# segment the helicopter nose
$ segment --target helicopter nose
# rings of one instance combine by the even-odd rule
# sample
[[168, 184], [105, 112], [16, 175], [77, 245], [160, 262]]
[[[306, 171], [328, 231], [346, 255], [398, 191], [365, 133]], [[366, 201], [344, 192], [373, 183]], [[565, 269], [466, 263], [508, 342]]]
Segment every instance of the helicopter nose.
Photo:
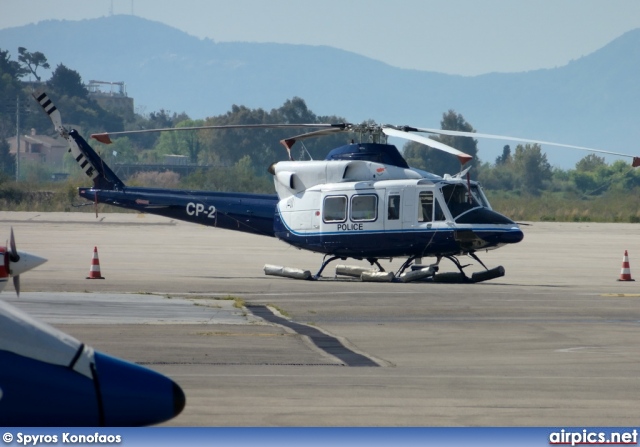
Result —
[[10, 264], [11, 276], [17, 276], [27, 271], [37, 267], [47, 261], [47, 259], [25, 252], [17, 251], [19, 258], [17, 261], [11, 261]]
[[[514, 244], [523, 240], [523, 234], [519, 227], [514, 226], [509, 228], [503, 228], [480, 231], [474, 231], [473, 234], [474, 238], [469, 238], [465, 240], [459, 240], [462, 249], [473, 247], [474, 249], [505, 246], [503, 245]], [[470, 245], [469, 242], [473, 242]]]
[[517, 243], [523, 240], [524, 235], [519, 227], [513, 227], [513, 228], [505, 232], [501, 235], [502, 243], [506, 244], [510, 244]]

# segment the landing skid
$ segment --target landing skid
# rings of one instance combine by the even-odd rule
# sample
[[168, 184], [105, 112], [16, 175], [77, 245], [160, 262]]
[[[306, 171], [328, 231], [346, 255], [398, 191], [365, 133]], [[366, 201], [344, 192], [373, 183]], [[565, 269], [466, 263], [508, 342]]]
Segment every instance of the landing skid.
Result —
[[[486, 270], [473, 273], [470, 278], [463, 270], [471, 264], [462, 265], [456, 256], [448, 255], [438, 256], [436, 263], [428, 265], [416, 264], [418, 256], [409, 257], [395, 273], [385, 271], [376, 258], [367, 258], [370, 264], [376, 266], [378, 270], [369, 269], [358, 267], [340, 265], [336, 266], [336, 275], [350, 276], [366, 282], [428, 282], [451, 283], [477, 283], [504, 276], [506, 270], [501, 266], [490, 269], [479, 259], [475, 253], [471, 252], [467, 254], [481, 264]], [[346, 257], [326, 255], [317, 273], [313, 275], [307, 270], [269, 265], [265, 265], [264, 270], [266, 275], [282, 276], [295, 279], [316, 280], [323, 278], [322, 273], [329, 264], [336, 260], [346, 260]], [[449, 260], [458, 268], [459, 272], [450, 272], [438, 273], [440, 261], [444, 258]]]
[[348, 258], [337, 256], [331, 256], [331, 257], [327, 259], [328, 254], [323, 257], [323, 262], [320, 268], [316, 274], [312, 276], [312, 279], [316, 280], [322, 277], [321, 275], [324, 270], [329, 263], [335, 260], [342, 259], [340, 260], [345, 260]]
[[[424, 282], [457, 283], [477, 283], [504, 276], [506, 270], [501, 266], [490, 269], [479, 259], [475, 253], [471, 252], [467, 254], [483, 266], [486, 270], [479, 272], [474, 272], [469, 278], [463, 270], [472, 264], [464, 264], [463, 266], [457, 257], [450, 255], [446, 255], [438, 256], [436, 263], [429, 265], [414, 264], [418, 257], [411, 257], [401, 266], [396, 275], [397, 280], [401, 282], [409, 282], [407, 281], [402, 281], [403, 276], [409, 275], [412, 273], [432, 269], [434, 274], [416, 280]], [[459, 272], [448, 272], [438, 273], [440, 262], [443, 258], [449, 260], [458, 268]], [[410, 273], [404, 273], [405, 269], [411, 267]]]
[[432, 282], [451, 283], [477, 283], [504, 276], [505, 275], [505, 271], [504, 267], [500, 266], [490, 269], [473, 253], [468, 253], [471, 257], [479, 262], [485, 269], [484, 271], [474, 272], [469, 278], [463, 270], [471, 264], [462, 265], [458, 259], [454, 256], [443, 256], [438, 258], [437, 265], [442, 258], [446, 258], [456, 265], [459, 271], [460, 272], [447, 272], [434, 275], [431, 279]]

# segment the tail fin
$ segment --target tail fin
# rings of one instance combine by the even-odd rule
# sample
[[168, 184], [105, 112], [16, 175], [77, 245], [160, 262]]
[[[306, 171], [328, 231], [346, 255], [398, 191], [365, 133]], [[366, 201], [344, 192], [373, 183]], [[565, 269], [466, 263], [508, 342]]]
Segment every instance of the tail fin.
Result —
[[69, 150], [85, 173], [93, 180], [94, 188], [105, 190], [120, 190], [124, 188], [124, 184], [94, 150], [77, 131], [72, 129], [69, 133], [67, 140], [69, 143]]
[[44, 91], [39, 93], [34, 93], [33, 96], [38, 102], [51, 119], [57, 132], [68, 141], [69, 151], [86, 174], [93, 180], [94, 188], [106, 190], [123, 189], [125, 185], [124, 184], [76, 130], [67, 131], [62, 124], [60, 113]]

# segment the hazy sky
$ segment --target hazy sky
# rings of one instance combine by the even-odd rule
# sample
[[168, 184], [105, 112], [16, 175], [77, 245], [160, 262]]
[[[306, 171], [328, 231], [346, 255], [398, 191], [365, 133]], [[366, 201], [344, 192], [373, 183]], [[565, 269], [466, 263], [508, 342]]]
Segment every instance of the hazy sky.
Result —
[[332, 46], [373, 58], [397, 67], [435, 71], [452, 74], [473, 75], [491, 72], [513, 72], [560, 66], [595, 51], [630, 29], [640, 28], [640, 0], [326, 0], [320, 1], [288, 0], [0, 0], [0, 28], [13, 27], [50, 19], [76, 20], [118, 14], [130, 14], [165, 23], [198, 37], [222, 41], [268, 42]]

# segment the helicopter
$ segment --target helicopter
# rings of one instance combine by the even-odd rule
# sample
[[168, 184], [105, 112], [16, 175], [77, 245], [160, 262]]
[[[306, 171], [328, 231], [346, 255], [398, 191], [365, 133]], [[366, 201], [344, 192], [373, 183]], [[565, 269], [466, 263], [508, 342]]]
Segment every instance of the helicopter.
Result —
[[[363, 281], [411, 282], [416, 281], [475, 283], [505, 276], [503, 266], [488, 268], [476, 253], [520, 242], [524, 234], [518, 224], [492, 208], [480, 184], [470, 179], [469, 170], [463, 166], [473, 158], [464, 152], [424, 136], [420, 133], [503, 139], [541, 143], [624, 156], [629, 155], [575, 146], [495, 135], [369, 123], [281, 124], [227, 125], [143, 130], [93, 134], [95, 140], [108, 145], [111, 136], [157, 131], [293, 128], [309, 128], [316, 129], [280, 141], [288, 153], [288, 160], [274, 162], [267, 170], [273, 177], [276, 194], [258, 194], [133, 187], [125, 185], [78, 132], [63, 127], [60, 113], [44, 91], [32, 95], [50, 117], [56, 130], [69, 144], [69, 151], [93, 183], [93, 187], [79, 187], [78, 195], [90, 201], [215, 227], [273, 237], [297, 248], [324, 254], [322, 264], [316, 273], [296, 268], [265, 265], [265, 274], [317, 281], [330, 262], [347, 259], [366, 260], [371, 264], [371, 269], [338, 265], [336, 275], [359, 277]], [[388, 137], [403, 138], [457, 156], [462, 170], [456, 174], [440, 176], [409, 166], [396, 147], [387, 141]], [[338, 133], [348, 133], [359, 138], [330, 151], [324, 160], [295, 161], [290, 152], [296, 141]], [[468, 256], [480, 263], [485, 270], [466, 275], [459, 256]], [[379, 264], [380, 259], [407, 258], [396, 272], [388, 272]], [[449, 259], [459, 271], [439, 273], [441, 259]], [[435, 257], [435, 263], [422, 264], [422, 258]], [[640, 159], [634, 157], [634, 166], [640, 163]]]

